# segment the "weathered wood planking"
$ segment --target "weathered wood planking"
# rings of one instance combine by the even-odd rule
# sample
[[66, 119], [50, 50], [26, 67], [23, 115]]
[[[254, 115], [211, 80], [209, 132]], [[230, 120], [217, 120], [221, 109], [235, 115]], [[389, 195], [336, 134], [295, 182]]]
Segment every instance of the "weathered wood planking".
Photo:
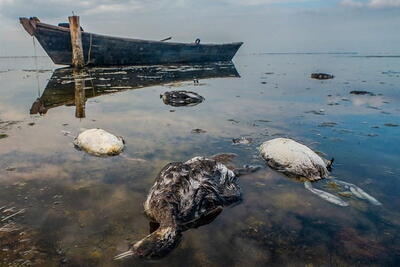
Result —
[[[156, 64], [189, 63], [221, 61], [230, 61], [243, 43], [239, 42], [235, 43], [219, 44], [183, 43], [156, 41], [151, 41], [127, 38], [113, 37], [85, 32], [81, 32], [82, 42], [85, 65], [102, 66], [106, 66]], [[72, 53], [70, 32], [69, 28], [55, 26], [39, 22], [30, 22], [34, 24], [34, 35], [55, 64], [68, 65], [72, 65]], [[24, 18], [20, 21], [26, 21]]]

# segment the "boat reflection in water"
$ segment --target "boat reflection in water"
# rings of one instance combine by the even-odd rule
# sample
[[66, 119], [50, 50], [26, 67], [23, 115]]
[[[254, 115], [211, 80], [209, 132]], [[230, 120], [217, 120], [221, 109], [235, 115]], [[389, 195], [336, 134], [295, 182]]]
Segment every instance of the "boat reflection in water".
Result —
[[178, 82], [202, 79], [230, 77], [240, 77], [233, 63], [231, 62], [216, 62], [218, 63], [198, 64], [143, 66], [139, 66], [112, 68], [88, 68], [80, 70], [69, 68], [61, 68], [54, 71], [42, 95], [31, 105], [30, 114], [46, 114], [49, 109], [63, 105], [70, 106], [76, 106], [75, 117], [80, 118], [85, 118], [85, 107], [86, 99], [102, 95], [128, 90]]

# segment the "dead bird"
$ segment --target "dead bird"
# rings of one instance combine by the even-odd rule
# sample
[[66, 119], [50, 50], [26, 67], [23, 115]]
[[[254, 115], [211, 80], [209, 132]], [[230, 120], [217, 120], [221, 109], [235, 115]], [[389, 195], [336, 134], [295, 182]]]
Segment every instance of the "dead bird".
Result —
[[194, 92], [182, 90], [178, 91], [170, 91], [160, 95], [160, 97], [163, 100], [164, 104], [174, 106], [193, 106], [198, 104], [204, 101], [206, 99], [200, 95]]
[[254, 167], [249, 167], [232, 171], [225, 165], [212, 158], [200, 157], [195, 157], [185, 162], [175, 162], [167, 164], [158, 175], [150, 191], [144, 204], [144, 211], [151, 221], [150, 225], [157, 229], [143, 239], [133, 244], [129, 250], [115, 257], [115, 259], [123, 259], [131, 256], [148, 259], [160, 258], [166, 255], [178, 245], [182, 238], [182, 232], [191, 228], [195, 228], [210, 223], [222, 212], [222, 208], [241, 201], [241, 192], [240, 188], [237, 184], [237, 177], [241, 174], [252, 172], [256, 170]]
[[[261, 155], [266, 161], [271, 168], [283, 173], [289, 177], [293, 177], [303, 182], [306, 189], [324, 199], [327, 201], [340, 206], [348, 206], [348, 203], [333, 194], [314, 188], [311, 183], [326, 178], [330, 178], [333, 180], [329, 175], [334, 159], [330, 160], [323, 159], [323, 158], [306, 146], [288, 138], [277, 138], [264, 142], [260, 147]], [[373, 197], [368, 194], [360, 188], [353, 184], [334, 179], [336, 184], [343, 187], [351, 192], [355, 197], [366, 200], [375, 205], [381, 205], [381, 203]]]

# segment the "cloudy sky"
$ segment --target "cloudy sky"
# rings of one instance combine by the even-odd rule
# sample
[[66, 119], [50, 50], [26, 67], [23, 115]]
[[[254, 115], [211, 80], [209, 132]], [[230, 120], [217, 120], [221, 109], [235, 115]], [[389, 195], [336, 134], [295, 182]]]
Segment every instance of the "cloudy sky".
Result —
[[[158, 40], [170, 36], [176, 41], [190, 42], [198, 38], [205, 42], [220, 42], [245, 41], [245, 46], [241, 49], [241, 53], [265, 52], [311, 52], [354, 51], [364, 53], [400, 53], [400, 0], [92, 0], [74, 1], [54, 0], [0, 0], [0, 56], [32, 55], [33, 51], [31, 37], [19, 26], [18, 18], [22, 16], [38, 16], [43, 22], [52, 23], [65, 22], [72, 11], [81, 16], [81, 23], [86, 31], [112, 35]], [[45, 54], [41, 49], [40, 54]]]

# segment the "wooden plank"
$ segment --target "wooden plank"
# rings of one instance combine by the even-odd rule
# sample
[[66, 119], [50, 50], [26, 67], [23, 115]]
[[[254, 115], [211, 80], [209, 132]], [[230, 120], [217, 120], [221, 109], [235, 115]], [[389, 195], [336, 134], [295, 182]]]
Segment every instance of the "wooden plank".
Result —
[[83, 48], [82, 44], [81, 33], [79, 18], [79, 16], [70, 16], [69, 19], [70, 27], [70, 31], [72, 50], [72, 66], [76, 68], [83, 68], [85, 63], [84, 62]]
[[36, 28], [36, 24], [34, 20], [23, 17], [21, 17], [20, 20], [20, 22], [25, 30], [32, 36], [34, 35]]

